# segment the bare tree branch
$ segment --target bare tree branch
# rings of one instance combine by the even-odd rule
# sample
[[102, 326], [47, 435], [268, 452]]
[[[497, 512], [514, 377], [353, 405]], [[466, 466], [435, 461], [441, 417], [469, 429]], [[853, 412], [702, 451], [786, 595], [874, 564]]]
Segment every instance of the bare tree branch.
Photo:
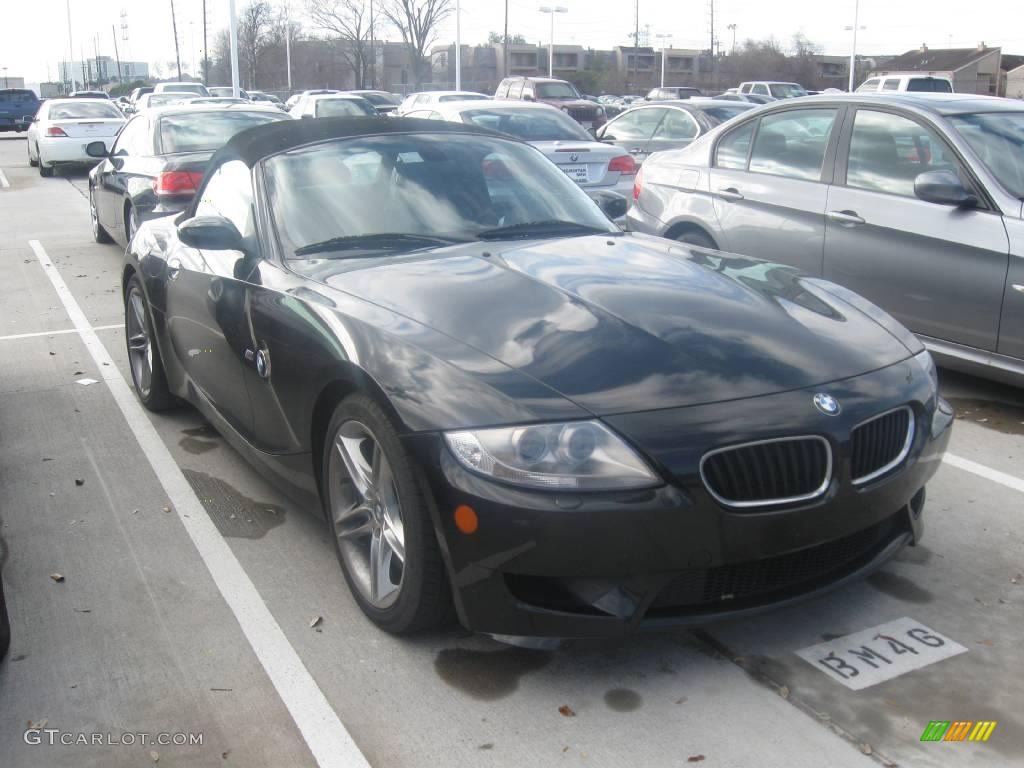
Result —
[[436, 38], [438, 25], [452, 12], [452, 0], [384, 0], [382, 9], [385, 16], [398, 30], [406, 47], [413, 69], [416, 88], [423, 82], [423, 76], [427, 69], [427, 50]]
[[306, 7], [308, 15], [314, 27], [336, 35], [344, 44], [339, 51], [354, 73], [356, 88], [364, 89], [369, 65], [369, 56], [368, 47], [370, 42], [369, 13], [364, 0], [307, 0]]

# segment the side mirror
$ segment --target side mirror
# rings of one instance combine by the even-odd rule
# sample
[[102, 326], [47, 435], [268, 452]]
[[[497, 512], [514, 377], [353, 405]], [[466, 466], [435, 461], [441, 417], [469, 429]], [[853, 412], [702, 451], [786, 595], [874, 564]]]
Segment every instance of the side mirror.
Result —
[[948, 170], [938, 170], [921, 173], [914, 179], [914, 192], [918, 198], [927, 202], [958, 207], [972, 207], [978, 204], [977, 198], [965, 188], [960, 178], [955, 172]]
[[98, 158], [102, 159], [108, 157], [109, 155], [106, 145], [103, 141], [94, 141], [87, 144], [85, 149], [86, 153], [89, 157]]
[[605, 190], [597, 190], [589, 194], [609, 219], [616, 220], [626, 215], [629, 207], [629, 202], [627, 198], [617, 193]]
[[23, 118], [23, 123], [27, 123], [26, 124], [35, 122], [36, 119], [34, 115], [24, 115]]
[[244, 251], [244, 245], [242, 236], [233, 223], [229, 220], [221, 216], [197, 216], [187, 220], [179, 225], [177, 229], [179, 240], [187, 246], [204, 250], [227, 250]]

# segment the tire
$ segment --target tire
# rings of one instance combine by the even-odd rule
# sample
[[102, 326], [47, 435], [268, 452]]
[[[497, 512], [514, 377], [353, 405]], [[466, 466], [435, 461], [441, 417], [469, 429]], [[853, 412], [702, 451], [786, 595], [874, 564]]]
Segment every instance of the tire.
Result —
[[30, 167], [38, 167], [38, 160], [33, 158], [31, 150], [31, 146], [30, 142], [26, 141], [27, 152], [28, 156], [28, 162]]
[[129, 281], [125, 294], [125, 335], [133, 385], [140, 402], [150, 411], [160, 412], [176, 405], [177, 399], [170, 393], [158, 347], [153, 332], [151, 314], [141, 281], [136, 274]]
[[37, 144], [37, 160], [39, 175], [45, 178], [51, 178], [54, 174], [54, 166], [45, 166]]
[[89, 193], [89, 198], [90, 216], [93, 236], [95, 242], [105, 244], [113, 243], [113, 239], [100, 223], [98, 217], [98, 211], [96, 206], [94, 189], [90, 184]]
[[127, 242], [130, 244], [139, 227], [140, 223], [136, 209], [131, 204], [127, 204], [125, 211], [125, 230]]
[[676, 241], [718, 251], [718, 247], [714, 240], [702, 230], [698, 229], [687, 229], [675, 237]]
[[[431, 499], [416, 462], [405, 450], [388, 415], [372, 398], [356, 393], [343, 400], [334, 411], [327, 429], [322, 459], [322, 492], [327, 522], [345, 580], [364, 614], [384, 631], [395, 634], [407, 634], [436, 627], [448, 622], [453, 614], [451, 591], [430, 515]], [[371, 576], [374, 561], [383, 565], [376, 580]], [[400, 541], [403, 558], [391, 542]], [[351, 470], [351, 461], [360, 465]]]

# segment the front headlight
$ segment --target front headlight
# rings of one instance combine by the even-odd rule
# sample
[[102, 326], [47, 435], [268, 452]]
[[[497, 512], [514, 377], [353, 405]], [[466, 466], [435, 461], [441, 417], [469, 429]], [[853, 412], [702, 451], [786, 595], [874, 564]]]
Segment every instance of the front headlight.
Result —
[[521, 486], [562, 490], [607, 490], [645, 487], [659, 484], [659, 479], [640, 457], [620, 438], [598, 421], [585, 421], [450, 432], [444, 435], [449, 448], [459, 463], [471, 471], [498, 480]]
[[938, 390], [938, 374], [936, 365], [929, 351], [926, 350], [914, 356], [914, 359], [926, 373], [930, 379], [934, 388]]

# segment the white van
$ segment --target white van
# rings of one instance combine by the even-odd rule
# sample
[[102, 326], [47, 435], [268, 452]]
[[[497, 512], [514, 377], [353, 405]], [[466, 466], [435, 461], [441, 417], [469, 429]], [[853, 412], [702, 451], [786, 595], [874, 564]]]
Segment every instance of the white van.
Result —
[[954, 92], [952, 81], [948, 78], [916, 74], [892, 74], [868, 79], [857, 88], [855, 92], [931, 92], [950, 93]]

